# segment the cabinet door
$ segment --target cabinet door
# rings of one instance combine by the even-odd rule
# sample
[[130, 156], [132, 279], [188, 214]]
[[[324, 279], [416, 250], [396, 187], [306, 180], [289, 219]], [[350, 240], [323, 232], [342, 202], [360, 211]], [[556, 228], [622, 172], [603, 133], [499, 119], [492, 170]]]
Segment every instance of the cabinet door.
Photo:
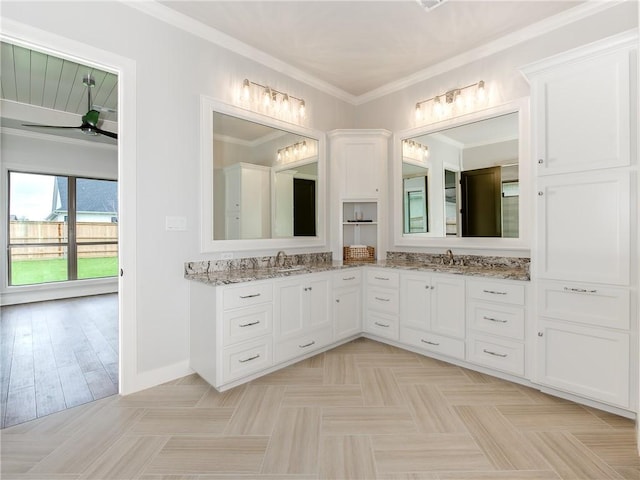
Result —
[[620, 172], [587, 173], [546, 177], [539, 180], [538, 197], [538, 243], [540, 257], [538, 261], [538, 276], [542, 278], [623, 285], [629, 285], [630, 245], [630, 179], [628, 173]]
[[314, 328], [322, 326], [330, 326], [332, 318], [332, 313], [330, 291], [331, 282], [327, 276], [316, 274], [305, 281], [303, 287], [305, 310], [306, 310], [304, 315], [306, 323], [305, 328]]
[[628, 334], [604, 329], [575, 325], [552, 319], [540, 319], [539, 324], [537, 362], [537, 382], [542, 384], [625, 408], [629, 408], [629, 356], [630, 340]]
[[630, 165], [630, 86], [629, 51], [625, 50], [578, 61], [569, 62], [538, 77], [533, 83], [534, 113], [534, 127], [537, 134], [536, 148], [538, 164], [538, 174], [542, 175]]
[[423, 330], [430, 330], [431, 302], [431, 292], [433, 288], [430, 275], [410, 274], [402, 274], [400, 280], [400, 300], [401, 304], [400, 309], [401, 326], [411, 327]]
[[335, 291], [334, 316], [334, 340], [339, 340], [362, 332], [362, 313], [361, 288], [343, 288]]
[[459, 338], [464, 338], [465, 334], [465, 295], [464, 278], [433, 275], [431, 282], [434, 288], [431, 290], [432, 300], [430, 329], [434, 332]]
[[306, 309], [304, 303], [307, 292], [303, 290], [303, 286], [300, 280], [296, 281], [289, 280], [284, 282], [276, 282], [274, 286], [275, 299], [274, 310], [274, 331], [276, 340], [300, 335], [304, 331], [305, 323], [305, 315]]
[[344, 143], [343, 149], [343, 159], [344, 177], [343, 198], [377, 198], [379, 194], [380, 184], [380, 165], [382, 160], [378, 141], [364, 139], [359, 141], [354, 139]]

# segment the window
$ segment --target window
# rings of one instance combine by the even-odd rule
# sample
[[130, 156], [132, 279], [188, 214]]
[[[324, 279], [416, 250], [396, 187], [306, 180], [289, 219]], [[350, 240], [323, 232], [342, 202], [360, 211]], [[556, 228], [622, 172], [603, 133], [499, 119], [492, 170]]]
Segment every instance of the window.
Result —
[[9, 171], [8, 252], [8, 284], [13, 286], [116, 276], [118, 271], [117, 181], [109, 180], [27, 173]]

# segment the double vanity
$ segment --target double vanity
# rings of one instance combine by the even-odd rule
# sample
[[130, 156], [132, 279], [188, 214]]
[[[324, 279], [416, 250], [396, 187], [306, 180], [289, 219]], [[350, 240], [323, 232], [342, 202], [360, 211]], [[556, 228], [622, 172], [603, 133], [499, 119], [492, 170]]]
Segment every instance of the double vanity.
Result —
[[458, 258], [436, 255], [389, 252], [387, 261], [374, 264], [343, 264], [331, 261], [331, 254], [296, 255], [288, 257], [284, 265], [275, 266], [275, 257], [247, 261], [244, 265], [212, 266], [210, 262], [186, 264], [185, 277], [191, 281], [191, 367], [218, 390], [225, 390], [361, 336], [388, 343], [402, 348], [510, 378], [526, 378], [525, 349], [526, 315], [529, 273], [528, 259], [465, 256]]

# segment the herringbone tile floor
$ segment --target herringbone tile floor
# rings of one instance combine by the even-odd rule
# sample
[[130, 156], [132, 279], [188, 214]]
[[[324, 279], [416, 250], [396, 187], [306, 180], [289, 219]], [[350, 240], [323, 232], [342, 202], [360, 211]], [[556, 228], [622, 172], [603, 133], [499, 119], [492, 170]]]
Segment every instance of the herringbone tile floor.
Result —
[[637, 454], [633, 421], [551, 397], [534, 390], [365, 339], [359, 339], [224, 393], [217, 393], [195, 374], [127, 397], [111, 397], [2, 430], [2, 478], [35, 480], [126, 479], [151, 480], [276, 479], [505, 479], [640, 479], [640, 460]]

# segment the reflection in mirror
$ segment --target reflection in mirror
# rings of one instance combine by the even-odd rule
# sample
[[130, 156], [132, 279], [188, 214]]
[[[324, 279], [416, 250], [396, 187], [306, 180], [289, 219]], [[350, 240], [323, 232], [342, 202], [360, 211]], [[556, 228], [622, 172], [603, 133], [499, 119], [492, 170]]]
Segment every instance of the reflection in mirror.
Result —
[[288, 238], [302, 236], [317, 236], [317, 219], [318, 143], [315, 139], [218, 112], [213, 112], [213, 240]]
[[498, 116], [440, 131], [405, 139], [402, 144], [403, 156], [402, 173], [403, 193], [404, 235], [426, 233], [430, 236], [494, 237], [519, 238], [518, 129], [518, 112]]

